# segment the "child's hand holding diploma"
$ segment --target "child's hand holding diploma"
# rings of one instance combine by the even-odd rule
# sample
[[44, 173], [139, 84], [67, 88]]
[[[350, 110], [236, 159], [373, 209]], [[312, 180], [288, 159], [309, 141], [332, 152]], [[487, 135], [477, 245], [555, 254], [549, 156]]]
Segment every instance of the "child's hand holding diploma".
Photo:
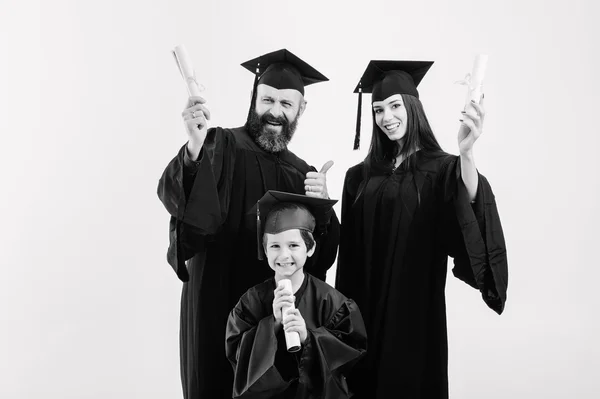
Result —
[[305, 322], [299, 310], [297, 309], [288, 309], [285, 313], [283, 320], [283, 328], [286, 333], [295, 332], [299, 334], [301, 342], [303, 345], [307, 337], [307, 333], [306, 326]]
[[291, 291], [282, 286], [278, 286], [273, 293], [275, 294], [273, 304], [273, 314], [275, 318], [275, 323], [276, 331], [278, 331], [282, 325], [283, 321], [282, 310], [284, 308], [293, 307], [295, 299]]

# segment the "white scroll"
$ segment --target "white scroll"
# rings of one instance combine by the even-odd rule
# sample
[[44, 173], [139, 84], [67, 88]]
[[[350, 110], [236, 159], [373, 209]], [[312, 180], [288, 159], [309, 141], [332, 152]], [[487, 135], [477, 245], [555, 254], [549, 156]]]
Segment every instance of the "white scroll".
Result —
[[[296, 332], [285, 332], [285, 336], [287, 348], [288, 352], [296, 352], [300, 350], [301, 346], [299, 334]], [[278, 287], [284, 286], [282, 287], [287, 290], [293, 293], [292, 288], [291, 280], [287, 279], [283, 279], [278, 282]], [[282, 308], [282, 319], [288, 309], [293, 309], [296, 307], [292, 306], [287, 306]]]
[[467, 86], [467, 90], [465, 102], [465, 110], [472, 100], [478, 103], [480, 102], [482, 91], [483, 93], [483, 83], [488, 60], [488, 56], [484, 54], [478, 54], [474, 61], [472, 72], [466, 75], [464, 79], [455, 83]]
[[179, 68], [181, 74], [186, 84], [188, 90], [189, 96], [200, 96], [204, 88], [201, 84], [199, 84], [196, 78], [195, 71], [193, 65], [184, 45], [178, 45], [171, 51]]

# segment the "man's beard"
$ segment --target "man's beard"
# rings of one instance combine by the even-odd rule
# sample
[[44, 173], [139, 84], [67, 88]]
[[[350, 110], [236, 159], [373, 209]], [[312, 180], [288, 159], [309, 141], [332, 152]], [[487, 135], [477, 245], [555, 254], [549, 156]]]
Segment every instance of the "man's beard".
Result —
[[[270, 112], [266, 112], [260, 117], [253, 107], [249, 114], [246, 127], [250, 135], [258, 146], [265, 151], [273, 153], [277, 153], [286, 149], [288, 144], [291, 140], [298, 124], [298, 113], [291, 123], [284, 115], [275, 118]], [[281, 124], [281, 130], [278, 132], [274, 131], [268, 121]]]

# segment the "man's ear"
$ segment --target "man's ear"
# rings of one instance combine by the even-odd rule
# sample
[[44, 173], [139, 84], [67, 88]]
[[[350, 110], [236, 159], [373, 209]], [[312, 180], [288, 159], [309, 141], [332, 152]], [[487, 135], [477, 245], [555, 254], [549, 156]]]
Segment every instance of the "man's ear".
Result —
[[300, 103], [299, 114], [298, 112], [298, 117], [302, 116], [303, 113], [306, 108], [307, 102], [306, 100], [302, 99]]

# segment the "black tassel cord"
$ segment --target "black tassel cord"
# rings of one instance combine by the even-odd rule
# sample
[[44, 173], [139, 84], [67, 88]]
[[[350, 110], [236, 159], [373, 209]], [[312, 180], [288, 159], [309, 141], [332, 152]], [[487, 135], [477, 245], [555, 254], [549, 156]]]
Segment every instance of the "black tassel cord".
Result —
[[358, 150], [360, 146], [360, 138], [361, 122], [362, 94], [362, 90], [360, 82], [359, 84], [358, 100], [357, 115], [356, 133], [355, 136], [354, 145], [353, 149]]
[[264, 260], [262, 247], [261, 230], [262, 230], [261, 226], [259, 201], [257, 201], [257, 216], [256, 223], [257, 227], [256, 231], [257, 237], [257, 241], [258, 259], [260, 260]]

